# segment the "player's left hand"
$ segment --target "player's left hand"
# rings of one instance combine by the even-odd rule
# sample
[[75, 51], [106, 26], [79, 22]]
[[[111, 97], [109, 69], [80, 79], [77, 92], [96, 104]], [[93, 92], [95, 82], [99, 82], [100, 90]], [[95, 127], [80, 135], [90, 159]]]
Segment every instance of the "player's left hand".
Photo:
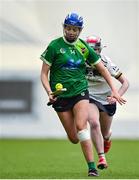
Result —
[[[120, 96], [118, 92], [116, 91], [112, 91], [110, 98], [111, 98], [115, 98], [120, 105], [127, 103], [126, 102], [126, 100]], [[111, 100], [109, 99], [111, 101], [113, 100], [111, 99]]]
[[108, 96], [107, 99], [107, 101], [110, 103], [108, 104], [113, 104], [117, 102], [117, 100], [113, 97]]

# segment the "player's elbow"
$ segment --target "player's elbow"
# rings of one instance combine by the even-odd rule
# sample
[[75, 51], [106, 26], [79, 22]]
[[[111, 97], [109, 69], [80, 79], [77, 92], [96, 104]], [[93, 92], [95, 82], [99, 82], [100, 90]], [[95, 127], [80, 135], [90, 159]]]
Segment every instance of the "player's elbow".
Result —
[[45, 74], [42, 72], [41, 71], [40, 78], [41, 82], [44, 87], [45, 87], [45, 85], [47, 81], [47, 79], [46, 74]]
[[128, 80], [125, 78], [124, 84], [125, 84], [126, 89], [128, 89], [130, 85]]
[[42, 72], [41, 71], [40, 78], [40, 79], [43, 85], [44, 77], [44, 76]]

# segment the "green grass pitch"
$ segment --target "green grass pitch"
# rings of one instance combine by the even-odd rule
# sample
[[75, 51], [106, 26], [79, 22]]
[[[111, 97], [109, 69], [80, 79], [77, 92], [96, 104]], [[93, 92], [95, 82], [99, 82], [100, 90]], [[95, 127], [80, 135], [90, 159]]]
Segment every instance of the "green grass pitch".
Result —
[[[52, 140], [48, 139], [36, 140], [12, 140], [0, 139], [0, 179], [89, 179], [94, 177], [87, 177], [87, 166], [79, 145], [79, 144], [75, 145], [71, 144], [68, 140]], [[99, 179], [139, 179], [139, 140], [113, 140], [112, 145], [110, 152], [106, 155], [109, 166], [107, 170], [99, 170], [99, 175], [100, 173]], [[97, 163], [97, 156], [95, 152], [95, 160]]]

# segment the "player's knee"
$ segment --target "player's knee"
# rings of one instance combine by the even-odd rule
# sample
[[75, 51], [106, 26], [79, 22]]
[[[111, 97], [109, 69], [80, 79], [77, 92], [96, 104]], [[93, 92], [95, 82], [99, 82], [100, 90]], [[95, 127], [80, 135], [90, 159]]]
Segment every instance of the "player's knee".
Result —
[[84, 130], [82, 129], [86, 129], [87, 125], [87, 122], [86, 124], [87, 120], [86, 122], [82, 123], [78, 123], [76, 124], [76, 128], [78, 132]]
[[89, 133], [88, 129], [82, 129], [84, 130], [78, 131], [77, 135], [80, 142], [82, 142], [90, 139], [90, 133]]
[[112, 134], [112, 130], [111, 129], [108, 131], [102, 133], [104, 134], [102, 134], [104, 139], [106, 140], [110, 139]]
[[78, 144], [79, 143], [79, 139], [75, 139], [71, 141], [73, 144]]
[[89, 122], [91, 129], [96, 129], [100, 128], [100, 126], [99, 122], [96, 121], [94, 122], [91, 121]]
[[78, 137], [69, 137], [68, 135], [68, 139], [69, 139], [71, 143], [76, 144], [80, 141], [79, 140]]

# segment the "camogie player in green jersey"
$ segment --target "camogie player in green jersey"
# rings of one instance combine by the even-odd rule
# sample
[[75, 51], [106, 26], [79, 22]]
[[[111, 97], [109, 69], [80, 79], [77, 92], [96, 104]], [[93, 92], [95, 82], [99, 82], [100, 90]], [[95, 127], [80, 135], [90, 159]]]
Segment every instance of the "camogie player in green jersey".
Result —
[[[104, 66], [99, 57], [91, 47], [87, 43], [82, 40], [78, 38], [83, 28], [83, 18], [76, 13], [71, 13], [66, 16], [63, 25], [63, 36], [56, 39], [51, 42], [41, 56], [41, 60], [43, 61], [41, 73], [41, 80], [44, 87], [49, 97], [49, 101], [53, 104], [53, 107], [57, 113], [60, 120], [65, 130], [70, 141], [75, 144], [80, 142], [82, 150], [88, 165], [88, 176], [99, 176], [95, 166], [94, 159], [92, 152], [92, 144], [89, 132], [87, 128], [87, 122], [89, 114], [89, 102], [88, 83], [86, 77], [86, 70], [85, 61], [88, 60], [90, 64], [96, 67], [102, 75], [107, 81], [112, 90], [111, 97], [115, 97], [120, 104], [125, 103], [125, 99], [121, 98], [114, 86], [110, 74]], [[57, 83], [61, 83], [67, 90], [56, 97], [52, 95], [52, 91], [55, 91], [55, 87]]]

